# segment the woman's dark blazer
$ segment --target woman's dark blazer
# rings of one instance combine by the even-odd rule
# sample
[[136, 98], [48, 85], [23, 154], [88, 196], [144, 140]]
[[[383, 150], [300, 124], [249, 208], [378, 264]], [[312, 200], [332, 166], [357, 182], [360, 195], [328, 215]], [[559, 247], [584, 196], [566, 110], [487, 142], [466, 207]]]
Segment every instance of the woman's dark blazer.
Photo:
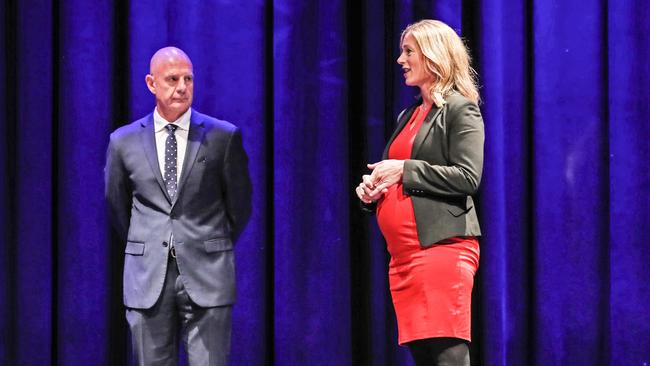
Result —
[[[405, 161], [402, 179], [404, 194], [411, 196], [415, 215], [418, 236], [421, 246], [426, 247], [445, 239], [457, 236], [477, 236], [481, 234], [475, 206], [471, 195], [475, 194], [481, 181], [484, 147], [484, 127], [481, 114], [477, 105], [458, 93], [446, 98], [446, 104], [441, 108], [432, 107], [416, 136], [412, 148], [411, 159]], [[388, 159], [388, 153], [391, 143], [404, 127], [419, 104], [419, 102], [401, 112], [398, 118], [398, 127], [391, 137], [383, 153], [383, 159]], [[365, 209], [374, 210], [374, 205], [365, 205]]]

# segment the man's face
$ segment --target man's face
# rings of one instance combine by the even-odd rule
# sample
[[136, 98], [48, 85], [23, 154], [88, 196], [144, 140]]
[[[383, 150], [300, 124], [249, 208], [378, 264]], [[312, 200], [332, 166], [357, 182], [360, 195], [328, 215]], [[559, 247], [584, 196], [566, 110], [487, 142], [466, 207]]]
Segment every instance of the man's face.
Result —
[[175, 120], [183, 114], [192, 105], [193, 91], [193, 70], [191, 61], [182, 55], [170, 54], [161, 57], [153, 62], [152, 61], [151, 72], [146, 78], [148, 87], [155, 96], [159, 113], [166, 119], [171, 122]]

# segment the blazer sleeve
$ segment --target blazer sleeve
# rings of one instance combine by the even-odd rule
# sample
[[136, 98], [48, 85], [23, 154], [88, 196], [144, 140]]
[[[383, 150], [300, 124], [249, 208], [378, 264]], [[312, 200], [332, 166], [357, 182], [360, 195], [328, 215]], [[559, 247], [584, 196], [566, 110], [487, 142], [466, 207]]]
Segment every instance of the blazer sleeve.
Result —
[[484, 141], [484, 125], [478, 106], [470, 101], [466, 101], [456, 107], [449, 106], [447, 117], [448, 139], [448, 165], [435, 165], [423, 160], [405, 160], [402, 180], [405, 194], [424, 196], [430, 195], [443, 196], [465, 196], [474, 194], [478, 189], [481, 179], [483, 165]]
[[366, 203], [360, 200], [359, 201], [361, 210], [366, 213], [370, 214], [374, 214], [376, 212], [377, 206], [377, 201], [374, 201], [370, 203]]
[[128, 175], [121, 159], [119, 152], [116, 147], [116, 142], [112, 135], [108, 146], [107, 153], [106, 163], [104, 171], [105, 185], [105, 196], [108, 206], [109, 216], [112, 224], [121, 239], [126, 240], [128, 233], [130, 219], [132, 200]]
[[224, 194], [227, 213], [230, 225], [233, 242], [237, 240], [243, 231], [251, 215], [252, 209], [252, 187], [249, 174], [248, 163], [248, 158], [243, 146], [242, 138], [240, 130], [236, 129], [231, 135], [226, 152], [224, 165], [223, 180], [225, 182], [224, 189]]

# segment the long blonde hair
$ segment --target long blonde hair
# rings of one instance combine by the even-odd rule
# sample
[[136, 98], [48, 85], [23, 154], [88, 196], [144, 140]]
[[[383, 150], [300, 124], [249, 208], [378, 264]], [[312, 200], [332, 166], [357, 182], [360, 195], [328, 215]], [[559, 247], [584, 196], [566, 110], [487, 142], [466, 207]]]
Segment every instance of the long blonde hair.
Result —
[[434, 82], [429, 91], [431, 97], [436, 105], [440, 106], [445, 103], [444, 99], [455, 91], [459, 93], [475, 103], [479, 104], [480, 98], [476, 82], [477, 73], [470, 65], [471, 60], [467, 49], [463, 42], [453, 29], [441, 21], [426, 19], [407, 26], [401, 34], [400, 46], [408, 34], [412, 35], [417, 43], [424, 57], [426, 70], [435, 78]]

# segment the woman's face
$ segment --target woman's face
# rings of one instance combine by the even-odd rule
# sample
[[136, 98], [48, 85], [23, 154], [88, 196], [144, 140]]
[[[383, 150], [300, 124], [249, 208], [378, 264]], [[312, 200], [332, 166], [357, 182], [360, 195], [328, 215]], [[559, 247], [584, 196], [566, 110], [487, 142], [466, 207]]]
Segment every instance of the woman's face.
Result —
[[409, 86], [417, 86], [425, 93], [429, 87], [433, 82], [433, 76], [426, 71], [425, 66], [424, 57], [413, 36], [409, 32], [404, 38], [401, 47], [401, 53], [397, 61], [404, 72], [405, 84]]

